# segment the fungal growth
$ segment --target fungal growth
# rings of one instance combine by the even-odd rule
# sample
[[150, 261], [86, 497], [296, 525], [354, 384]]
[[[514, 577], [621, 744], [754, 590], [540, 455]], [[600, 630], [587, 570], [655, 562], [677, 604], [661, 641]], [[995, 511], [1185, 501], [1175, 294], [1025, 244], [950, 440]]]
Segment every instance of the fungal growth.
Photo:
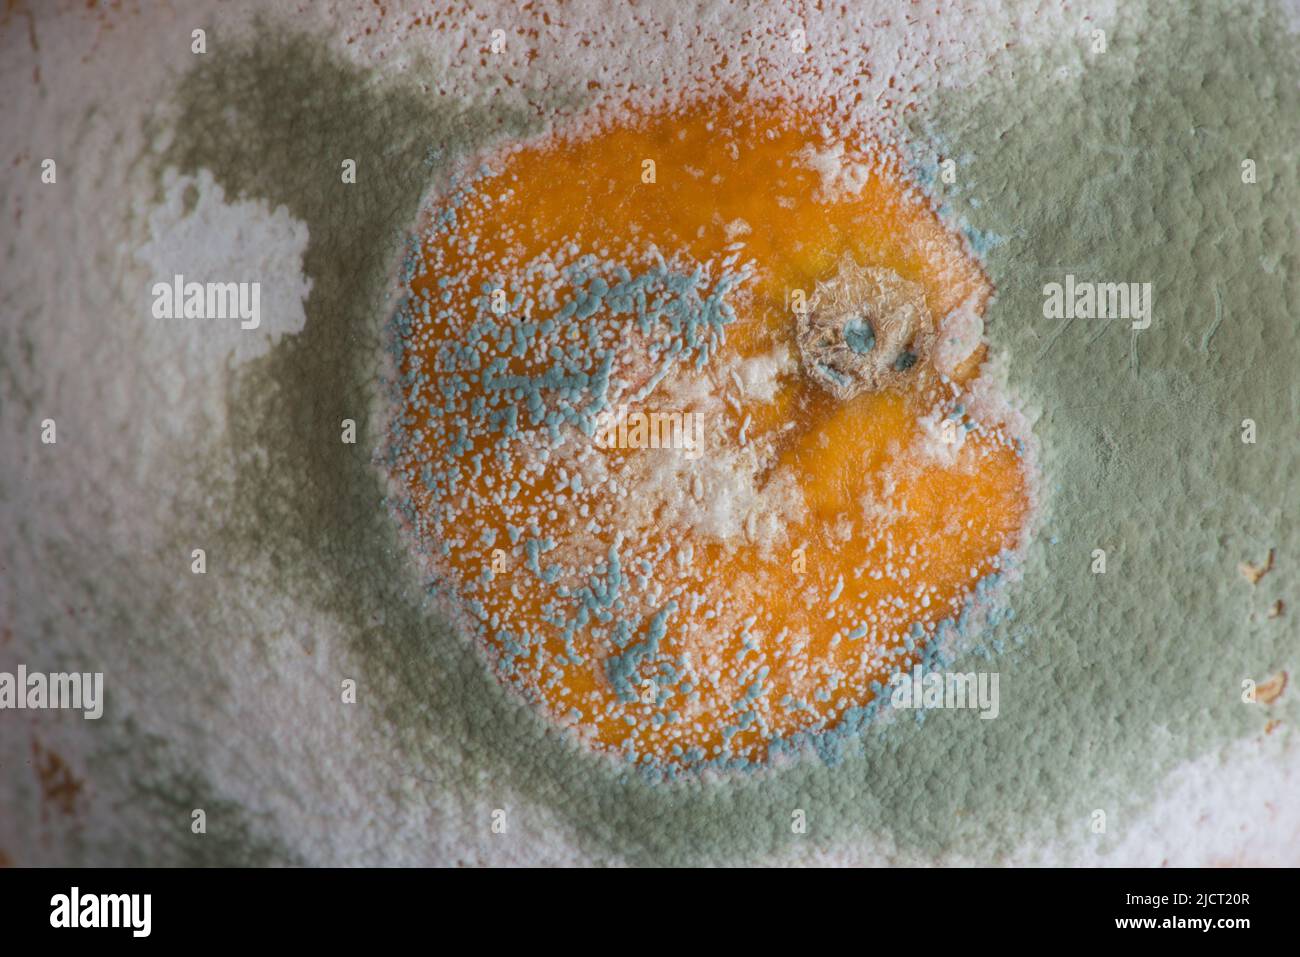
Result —
[[[992, 290], [979, 267], [885, 152], [864, 137], [830, 146], [804, 108], [728, 97], [659, 115], [607, 117], [488, 158], [431, 200], [404, 269], [405, 300], [395, 319], [396, 403], [388, 452], [396, 511], [444, 609], [481, 648], [501, 681], [594, 749], [667, 774], [697, 766], [753, 766], [805, 740], [849, 732], [873, 716], [893, 675], [927, 659], [981, 614], [998, 614], [984, 598], [1013, 566], [1033, 497], [1025, 429], [985, 376], [978, 318]], [[806, 309], [792, 309], [792, 290], [810, 291]]]

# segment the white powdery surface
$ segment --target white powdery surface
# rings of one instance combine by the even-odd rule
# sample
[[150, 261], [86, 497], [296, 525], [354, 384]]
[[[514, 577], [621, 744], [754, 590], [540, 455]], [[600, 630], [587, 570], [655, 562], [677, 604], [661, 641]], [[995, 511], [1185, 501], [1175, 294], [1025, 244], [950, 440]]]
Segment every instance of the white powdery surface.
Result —
[[1078, 836], [1047, 844], [1032, 840], [993, 859], [954, 853], [937, 858], [919, 853], [884, 832], [871, 842], [858, 842], [782, 856], [776, 862], [788, 866], [971, 866], [1176, 867], [1295, 867], [1300, 830], [1300, 747], [1295, 736], [1277, 732], [1236, 741], [1179, 766], [1157, 783], [1140, 813], [1131, 818], [1108, 810], [1106, 835], [1092, 834], [1089, 818], [1078, 821]]
[[171, 283], [175, 275], [183, 275], [185, 282], [258, 282], [260, 286], [260, 321], [256, 328], [242, 328], [239, 318], [179, 318], [154, 320], [168, 326], [164, 336], [172, 361], [182, 360], [199, 368], [221, 368], [228, 356], [238, 365], [266, 354], [285, 335], [300, 332], [306, 322], [304, 303], [311, 290], [311, 280], [302, 275], [302, 259], [309, 242], [307, 225], [293, 218], [286, 208], [269, 209], [263, 200], [227, 202], [224, 191], [208, 170], [201, 170], [197, 177], [183, 176], [170, 169], [164, 175], [164, 201], [145, 210], [150, 236], [134, 255], [150, 277], [140, 302], [151, 303], [147, 290], [154, 282]]
[[[1062, 46], [1068, 40], [1081, 51], [1092, 29], [1110, 27], [1116, 16], [1114, 0], [1089, 4], [1085, 11], [1064, 0], [1051, 0], [1016, 10], [997, 0], [973, 0], [954, 5], [899, 4], [893, 0], [864, 0], [831, 8], [717, 2], [574, 5], [559, 10], [550, 4], [522, 11], [510, 0], [479, 0], [430, 10], [427, 4], [396, 2], [377, 7], [338, 0], [331, 4], [303, 4], [300, 13], [341, 31], [339, 49], [360, 64], [406, 75], [435, 92], [471, 102], [517, 102], [549, 123], [589, 107], [625, 103], [641, 109], [730, 88], [752, 97], [771, 97], [829, 106], [852, 123], [871, 124], [885, 146], [902, 145], [896, 121], [940, 90], [965, 87], [1009, 66], [1013, 51]], [[429, 16], [430, 25], [410, 26]]]
[[1110, 866], [1296, 866], [1300, 839], [1300, 752], [1295, 736], [1275, 731], [1272, 735], [1235, 742], [1219, 753], [1207, 754], [1180, 767], [1166, 779], [1155, 802], [1137, 820], [1122, 830], [1123, 838], [1114, 852], [1086, 856], [1082, 863], [1098, 863]]

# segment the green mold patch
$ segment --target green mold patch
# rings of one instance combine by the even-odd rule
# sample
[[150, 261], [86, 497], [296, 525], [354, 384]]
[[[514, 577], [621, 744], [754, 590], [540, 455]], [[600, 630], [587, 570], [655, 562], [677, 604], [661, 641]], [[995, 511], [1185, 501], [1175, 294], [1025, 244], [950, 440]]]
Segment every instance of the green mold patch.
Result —
[[[1002, 661], [1004, 718], [981, 728], [957, 722], [952, 735], [922, 744], [970, 757], [947, 765], [939, 794], [927, 794], [955, 823], [945, 830], [967, 851], [989, 827], [1025, 845], [1038, 833], [1073, 834], [1106, 847], [1124, 831], [1112, 822], [1109, 838], [1097, 838], [1086, 827], [1091, 809], [1135, 813], [1167, 771], [1196, 756], [1261, 731], [1269, 715], [1240, 701], [1241, 681], [1271, 675], [1294, 654], [1294, 627], [1265, 613], [1266, 601], [1235, 572], [1242, 555], [1296, 554], [1296, 441], [1296, 280], [1292, 250], [1300, 182], [1287, 156], [1300, 132], [1297, 57], [1284, 25], [1267, 9], [1241, 7], [1167, 19], [1126, 14], [1109, 33], [1107, 53], [1090, 54], [1081, 32], [1078, 79], [1063, 83], [1048, 69], [1017, 68], [1015, 85], [982, 87], [938, 104], [925, 128], [943, 130], [954, 154], [968, 156], [957, 185], [935, 187], [951, 214], [1006, 240], [984, 254], [999, 295], [988, 316], [993, 349], [1008, 356], [1008, 380], [1034, 411], [1049, 492], [1043, 530], [1016, 600], [1025, 641]], [[1144, 331], [1125, 321], [1044, 319], [1044, 286], [1070, 273], [1096, 281], [1154, 283], [1154, 320]], [[1260, 171], [1256, 184], [1242, 182], [1242, 162], [1251, 157]], [[1241, 440], [1245, 418], [1258, 426], [1255, 445]], [[1288, 592], [1297, 578], [1292, 566], [1272, 591]], [[1108, 552], [1106, 573], [1093, 573], [1095, 549]]]

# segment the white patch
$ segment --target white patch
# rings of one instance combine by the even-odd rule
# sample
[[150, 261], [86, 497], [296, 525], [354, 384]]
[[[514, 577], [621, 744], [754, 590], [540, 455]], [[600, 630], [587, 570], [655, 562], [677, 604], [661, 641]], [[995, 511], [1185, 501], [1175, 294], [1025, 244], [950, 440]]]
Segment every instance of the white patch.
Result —
[[936, 408], [918, 420], [920, 431], [916, 447], [922, 458], [946, 468], [950, 468], [956, 465], [962, 449], [965, 444], [967, 432], [960, 421], [946, 414], [943, 410]]
[[761, 487], [759, 481], [769, 463], [754, 442], [739, 447], [724, 424], [726, 417], [721, 400], [706, 375], [693, 372], [681, 376], [664, 392], [663, 401], [668, 408], [703, 412], [705, 419], [704, 455], [692, 457], [683, 449], [661, 449], [639, 454], [629, 475], [626, 502], [630, 524], [637, 528], [651, 525], [690, 530], [700, 538], [725, 544], [747, 543], [766, 550], [786, 540], [786, 528], [804, 509], [796, 478], [784, 472], [771, 475]]
[[[311, 289], [311, 280], [302, 275], [302, 260], [309, 241], [307, 225], [293, 217], [284, 206], [271, 210], [263, 200], [227, 202], [223, 190], [209, 170], [200, 170], [197, 177], [179, 175], [174, 169], [164, 174], [164, 201], [147, 212], [149, 239], [136, 251], [136, 258], [146, 269], [147, 278], [138, 295], [140, 312], [151, 319], [152, 287], [155, 282], [171, 282], [177, 273], [199, 282], [257, 282], [261, 283], [260, 320], [257, 328], [241, 329], [240, 323], [153, 321], [148, 338], [163, 345], [172, 367], [183, 354], [209, 367], [220, 368], [228, 356], [238, 365], [266, 354], [284, 336], [300, 332], [307, 322], [303, 304]], [[193, 198], [193, 207], [186, 212], [186, 195]]]
[[965, 362], [981, 343], [984, 330], [984, 322], [980, 310], [978, 297], [971, 296], [941, 320], [933, 356], [934, 367], [943, 375], [954, 377], [958, 367]]
[[742, 218], [738, 218], [726, 224], [724, 230], [725, 238], [729, 243], [741, 236], [747, 235], [751, 232], [751, 228], [747, 222]]
[[797, 154], [798, 159], [811, 169], [818, 173], [821, 179], [821, 199], [828, 202], [859, 194], [870, 178], [870, 169], [866, 163], [853, 161], [847, 157], [844, 144], [837, 142], [820, 151], [810, 145]]
[[778, 346], [770, 353], [745, 360], [740, 363], [736, 371], [744, 393], [744, 398], [765, 403], [773, 402], [781, 379], [792, 374], [796, 369], [791, 352], [785, 346]]

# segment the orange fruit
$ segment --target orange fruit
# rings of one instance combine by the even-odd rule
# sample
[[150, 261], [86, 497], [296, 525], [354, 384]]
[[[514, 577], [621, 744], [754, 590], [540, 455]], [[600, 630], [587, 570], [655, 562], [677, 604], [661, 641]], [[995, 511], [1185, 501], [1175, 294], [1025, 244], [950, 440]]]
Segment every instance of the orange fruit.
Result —
[[439, 592], [463, 629], [477, 637], [502, 680], [594, 747], [654, 768], [762, 763], [774, 749], [861, 718], [893, 673], [915, 662], [1021, 543], [1029, 510], [1030, 474], [1013, 429], [989, 402], [973, 401], [985, 350], [968, 333], [992, 291], [977, 262], [890, 156], [863, 134], [828, 135], [830, 117], [727, 95], [664, 114], [621, 116], [504, 151], [434, 202], [411, 250], [408, 299], [399, 316], [402, 403], [390, 453], [410, 534], [433, 567]]

